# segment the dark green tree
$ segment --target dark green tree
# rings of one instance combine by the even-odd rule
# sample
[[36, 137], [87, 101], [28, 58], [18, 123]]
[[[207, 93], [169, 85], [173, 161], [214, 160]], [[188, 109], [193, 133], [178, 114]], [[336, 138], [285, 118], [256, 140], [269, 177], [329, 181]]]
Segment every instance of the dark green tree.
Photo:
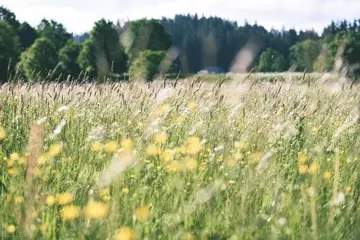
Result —
[[66, 30], [62, 24], [52, 20], [49, 21], [45, 19], [44, 18], [38, 26], [38, 33], [40, 37], [44, 37], [49, 39], [54, 45], [57, 51], [58, 51], [63, 47], [66, 45], [67, 41], [71, 39], [72, 35], [66, 31]]
[[349, 76], [359, 78], [360, 76], [360, 32], [353, 32], [352, 34], [351, 32], [345, 43], [345, 50], [343, 55], [345, 62], [345, 66]]
[[18, 60], [20, 53], [20, 46], [18, 36], [17, 36], [15, 31], [11, 25], [5, 21], [1, 20], [0, 21], [0, 82], [5, 82], [13, 69], [15, 65]]
[[133, 21], [130, 26], [124, 37], [123, 43], [129, 55], [130, 59], [135, 59], [139, 53], [145, 50], [160, 51], [164, 50], [168, 50], [171, 46], [171, 36], [166, 32], [164, 28], [159, 22], [155, 20], [151, 20], [141, 19], [142, 20]]
[[284, 56], [279, 52], [270, 48], [269, 48], [261, 54], [260, 57], [259, 63], [256, 69], [259, 72], [282, 72], [286, 70], [287, 70], [287, 65]]
[[20, 41], [20, 44], [23, 50], [25, 50], [33, 44], [38, 36], [38, 35], [35, 29], [32, 27], [26, 22], [22, 23], [18, 29], [18, 33]]
[[[140, 52], [137, 58], [132, 62], [130, 67], [129, 70], [129, 75], [134, 79], [140, 79], [148, 81], [154, 80], [153, 79], [157, 73], [166, 73], [171, 71], [173, 67], [172, 63], [165, 63], [166, 59], [167, 52], [165, 51], [156, 51], [146, 50], [141, 52]], [[161, 64], [167, 65], [166, 69], [161, 69]]]
[[8, 9], [3, 6], [0, 6], [0, 20], [2, 20], [8, 22], [16, 31], [19, 28], [20, 24], [16, 18], [15, 14]]
[[[26, 51], [22, 53], [21, 57], [21, 61], [22, 67], [28, 80], [29, 81], [44, 80], [47, 78], [50, 71], [54, 71], [58, 63], [56, 47], [49, 39], [45, 38], [38, 38], [31, 47], [26, 50]], [[34, 73], [41, 78], [35, 78]]]
[[66, 75], [70, 75], [74, 77], [78, 76], [81, 70], [79, 65], [77, 61], [77, 59], [80, 53], [81, 49], [81, 45], [71, 40], [69, 40], [67, 44], [61, 49], [60, 48], [59, 56], [59, 60], [60, 66], [62, 73]]
[[[91, 76], [92, 77], [96, 77], [98, 74], [98, 67], [94, 49], [95, 49], [94, 45], [94, 41], [92, 39], [88, 38], [82, 45], [82, 47], [78, 58], [77, 61], [81, 69], [85, 71], [87, 75]], [[105, 69], [109, 70], [109, 67]]]
[[290, 48], [291, 62], [292, 65], [295, 66], [297, 71], [304, 71], [306, 68], [308, 72], [312, 72], [314, 69], [314, 64], [319, 56], [320, 55], [321, 47], [321, 42], [317, 40], [304, 40], [306, 41], [299, 42], [294, 45]]
[[127, 69], [127, 57], [121, 44], [120, 43], [118, 34], [112, 22], [102, 19], [96, 23], [90, 34], [90, 36], [84, 43], [79, 56], [78, 61], [81, 68], [87, 72], [90, 76], [95, 77], [98, 75], [102, 81], [106, 77], [113, 75], [114, 76], [124, 73]]
[[[334, 70], [335, 63], [335, 62], [341, 58], [343, 60], [343, 64], [340, 69], [335, 69], [336, 70], [345, 70], [348, 74], [348, 76], [353, 77], [360, 78], [360, 66], [359, 68], [360, 62], [360, 32], [353, 32], [349, 33], [339, 32], [329, 44], [328, 48], [328, 52], [326, 60], [326, 70], [330, 71]], [[338, 54], [342, 52], [341, 56]], [[343, 49], [343, 51], [339, 50]]]

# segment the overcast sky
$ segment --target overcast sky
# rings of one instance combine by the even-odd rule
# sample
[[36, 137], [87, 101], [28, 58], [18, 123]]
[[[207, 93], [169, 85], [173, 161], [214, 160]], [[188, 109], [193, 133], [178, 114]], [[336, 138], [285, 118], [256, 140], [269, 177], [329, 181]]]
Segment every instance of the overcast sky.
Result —
[[332, 19], [336, 20], [360, 18], [360, 0], [242, 0], [97, 0], [93, 1], [89, 0], [1, 0], [1, 4], [13, 11], [19, 20], [28, 22], [35, 27], [42, 18], [52, 19], [64, 24], [68, 31], [76, 33], [81, 33], [91, 30], [94, 22], [102, 18], [115, 21], [118, 19], [137, 19], [145, 17], [149, 18], [174, 17], [175, 14], [193, 14], [197, 13], [200, 16], [218, 16], [230, 20], [236, 21], [242, 26], [246, 18], [250, 24], [256, 21], [268, 29], [272, 28], [281, 29], [284, 25], [287, 29], [294, 27], [298, 30], [303, 29], [314, 29], [320, 32], [324, 26], [329, 24]]

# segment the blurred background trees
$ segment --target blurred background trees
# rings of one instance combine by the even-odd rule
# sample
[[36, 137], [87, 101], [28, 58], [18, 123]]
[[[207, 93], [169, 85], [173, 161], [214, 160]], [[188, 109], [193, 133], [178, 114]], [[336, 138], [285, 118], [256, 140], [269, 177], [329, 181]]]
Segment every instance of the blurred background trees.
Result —
[[230, 70], [239, 52], [251, 41], [257, 47], [250, 65], [245, 70], [249, 71], [253, 68], [257, 72], [305, 71], [332, 71], [337, 60], [341, 58], [343, 63], [342, 68], [346, 70], [349, 76], [356, 77], [360, 74], [360, 20], [332, 22], [325, 27], [321, 35], [312, 30], [303, 30], [298, 32], [294, 29], [268, 30], [257, 24], [246, 23], [240, 27], [237, 23], [215, 17], [206, 18], [195, 15], [176, 15], [173, 19], [165, 18], [154, 20], [141, 19], [136, 21], [120, 23], [119, 21], [115, 23], [102, 19], [95, 23], [93, 28], [90, 32], [77, 35], [68, 32], [62, 24], [50, 19], [43, 19], [35, 29], [26, 22], [19, 22], [13, 12], [2, 6], [0, 10], [0, 77], [2, 82], [8, 80], [15, 70], [22, 72], [25, 80], [31, 81], [33, 76], [47, 78], [50, 70], [53, 76], [62, 76], [61, 79], [84, 77], [102, 80], [109, 78], [120, 79], [127, 74], [135, 76], [145, 76], [145, 80], [151, 80], [161, 70], [159, 66], [166, 57], [171, 49], [177, 49], [178, 53], [170, 67], [166, 70], [162, 69], [164, 73], [171, 72], [196, 73], [204, 69], [222, 69], [226, 72]]

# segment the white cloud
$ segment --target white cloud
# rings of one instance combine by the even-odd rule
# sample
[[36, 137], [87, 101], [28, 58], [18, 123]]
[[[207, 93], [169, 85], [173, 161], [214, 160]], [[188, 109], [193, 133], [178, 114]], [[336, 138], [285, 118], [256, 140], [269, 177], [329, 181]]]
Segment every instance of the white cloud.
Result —
[[242, 26], [246, 18], [251, 23], [257, 22], [269, 29], [272, 27], [279, 29], [283, 26], [288, 28], [305, 29], [313, 28], [319, 31], [333, 19], [347, 19], [351, 20], [360, 17], [357, 12], [360, 7], [360, 1], [356, 0], [272, 0], [248, 0], [244, 1], [228, 0], [134, 0], [130, 1], [126, 0], [105, 0], [101, 1], [71, 0], [3, 0], [2, 4], [12, 10], [21, 21], [27, 21], [34, 26], [38, 24], [42, 18], [53, 19], [64, 24], [70, 32], [82, 32], [90, 30], [95, 22], [103, 17], [115, 21], [118, 19], [136, 19], [144, 17], [153, 18], [168, 17], [172, 17], [176, 14], [195, 14], [209, 16], [217, 16], [236, 21]]

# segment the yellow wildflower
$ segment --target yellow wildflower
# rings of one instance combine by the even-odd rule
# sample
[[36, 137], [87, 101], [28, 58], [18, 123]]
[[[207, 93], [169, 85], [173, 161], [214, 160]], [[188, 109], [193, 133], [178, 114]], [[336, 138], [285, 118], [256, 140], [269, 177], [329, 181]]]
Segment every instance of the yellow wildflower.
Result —
[[13, 153], [11, 153], [10, 156], [10, 160], [11, 160], [15, 161], [19, 159], [19, 154], [15, 152]]
[[159, 149], [156, 145], [149, 145], [146, 150], [147, 155], [151, 156], [155, 156], [159, 154], [160, 150]]
[[12, 225], [8, 225], [6, 229], [7, 229], [7, 232], [12, 233], [14, 233], [16, 229], [16, 227], [15, 226], [11, 224]]
[[109, 153], [113, 153], [117, 151], [118, 149], [118, 145], [115, 141], [111, 141], [107, 143], [106, 143], [104, 147], [104, 150]]
[[185, 233], [183, 237], [183, 240], [194, 240], [195, 238], [193, 234], [189, 233]]
[[19, 170], [15, 168], [10, 168], [9, 170], [8, 168], [8, 173], [10, 176], [14, 176], [19, 174]]
[[46, 155], [48, 154], [44, 154], [38, 157], [40, 158], [37, 159], [37, 163], [40, 165], [42, 165], [46, 163], [46, 162], [50, 160], [50, 156]]
[[311, 134], [313, 135], [317, 135], [319, 130], [315, 127], [314, 126], [311, 130]]
[[238, 160], [242, 160], [244, 157], [245, 156], [241, 153], [235, 153], [234, 156], [235, 159]]
[[133, 143], [131, 139], [124, 139], [122, 140], [121, 141], [121, 146], [123, 149], [127, 151], [131, 151], [133, 148]]
[[309, 172], [312, 173], [316, 173], [318, 169], [318, 166], [316, 162], [313, 162], [309, 167]]
[[108, 201], [111, 199], [110, 192], [109, 188], [106, 188], [100, 191], [100, 197], [103, 199], [101, 200]]
[[192, 112], [196, 111], [197, 107], [197, 104], [194, 102], [190, 102], [188, 105], [188, 109]]
[[10, 167], [13, 167], [15, 163], [15, 160], [10, 160], [12, 159], [8, 160], [7, 164], [9, 168]]
[[136, 209], [135, 210], [135, 215], [136, 219], [142, 222], [144, 222], [148, 220], [150, 216], [150, 209], [147, 207], [140, 207]]
[[48, 153], [49, 156], [52, 157], [58, 156], [61, 152], [62, 148], [62, 145], [60, 144], [54, 144], [52, 145], [51, 145], [49, 150]]
[[315, 189], [312, 187], [308, 187], [306, 190], [307, 194], [311, 197], [314, 197], [315, 195]]
[[22, 196], [16, 196], [15, 199], [15, 203], [18, 204], [19, 204], [24, 202], [24, 197]]
[[249, 164], [256, 165], [259, 163], [262, 157], [262, 153], [260, 152], [254, 152], [256, 153], [252, 153], [250, 154], [248, 159], [249, 163]]
[[79, 207], [72, 205], [68, 205], [63, 207], [60, 212], [60, 217], [61, 215], [62, 220], [66, 221], [67, 220], [72, 220], [76, 219], [79, 215], [80, 210]]
[[225, 160], [225, 164], [229, 166], [233, 167], [237, 165], [237, 160], [235, 158], [227, 157]]
[[168, 149], [167, 149], [163, 151], [160, 156], [161, 160], [165, 162], [169, 162], [174, 160], [174, 155], [172, 150]]
[[129, 227], [121, 227], [117, 232], [114, 237], [114, 240], [135, 240], [135, 234], [133, 230]]
[[307, 166], [303, 164], [299, 164], [299, 173], [302, 174], [309, 172], [308, 171], [308, 167]]
[[94, 151], [100, 151], [102, 147], [101, 143], [97, 142], [93, 142], [92, 144], [91, 142], [91, 150]]
[[329, 180], [331, 178], [332, 174], [331, 172], [326, 171], [325, 173], [324, 171], [323, 177], [325, 180]]
[[202, 146], [199, 138], [195, 136], [188, 138], [185, 144], [185, 148], [187, 153], [192, 154], [194, 155], [198, 153], [202, 150]]
[[161, 133], [157, 133], [154, 137], [155, 142], [160, 143], [165, 143], [167, 139], [167, 135], [166, 132], [159, 132]]
[[100, 219], [106, 217], [106, 216], [108, 213], [109, 208], [107, 204], [105, 204], [102, 202], [95, 201], [93, 200], [89, 200], [89, 201], [84, 209], [84, 214], [87, 219]]
[[178, 125], [182, 125], [184, 123], [185, 119], [185, 118], [181, 116], [179, 117], [175, 120], [175, 124]]
[[51, 206], [55, 204], [56, 200], [55, 196], [53, 195], [48, 195], [46, 199], [46, 204], [49, 206]]
[[239, 149], [240, 150], [245, 150], [249, 147], [249, 143], [246, 141], [238, 141], [240, 142], [235, 142], [235, 148]]
[[174, 151], [179, 154], [186, 154], [186, 147], [184, 146], [180, 146], [182, 147], [178, 147], [174, 148]]
[[41, 170], [37, 167], [35, 168], [34, 168], [33, 172], [34, 176], [38, 176], [37, 177], [41, 175]]
[[160, 110], [164, 113], [169, 111], [170, 109], [170, 104], [163, 104], [160, 106]]
[[123, 187], [122, 192], [127, 194], [129, 191], [129, 189], [128, 188], [124, 188]]
[[46, 231], [48, 227], [47, 224], [44, 223], [40, 225], [39, 229], [43, 232], [45, 232]]
[[37, 211], [33, 211], [31, 214], [32, 218], [34, 218], [38, 217], [39, 213]]
[[56, 199], [59, 205], [65, 205], [72, 202], [73, 200], [73, 194], [66, 192], [64, 193], [60, 193], [62, 194], [57, 195]]
[[184, 161], [184, 163], [185, 169], [192, 170], [196, 170], [196, 169], [198, 165], [197, 161], [195, 159], [191, 158], [186, 158]]
[[19, 158], [18, 161], [19, 164], [25, 164], [26, 162], [26, 158], [22, 156], [22, 157]]
[[301, 164], [305, 164], [306, 163], [308, 159], [307, 155], [303, 154], [305, 153], [300, 153], [298, 156], [298, 162]]
[[181, 170], [181, 165], [178, 161], [174, 161], [172, 162], [166, 166], [167, 170], [170, 172], [177, 172]]
[[106, 195], [110, 195], [110, 189], [109, 188], [105, 188], [101, 190], [100, 193], [100, 197], [102, 197]]
[[0, 141], [3, 141], [4, 140], [6, 136], [6, 132], [4, 128], [1, 126], [0, 127]]
[[351, 192], [352, 188], [351, 186], [347, 186], [345, 189], [346, 192]]

